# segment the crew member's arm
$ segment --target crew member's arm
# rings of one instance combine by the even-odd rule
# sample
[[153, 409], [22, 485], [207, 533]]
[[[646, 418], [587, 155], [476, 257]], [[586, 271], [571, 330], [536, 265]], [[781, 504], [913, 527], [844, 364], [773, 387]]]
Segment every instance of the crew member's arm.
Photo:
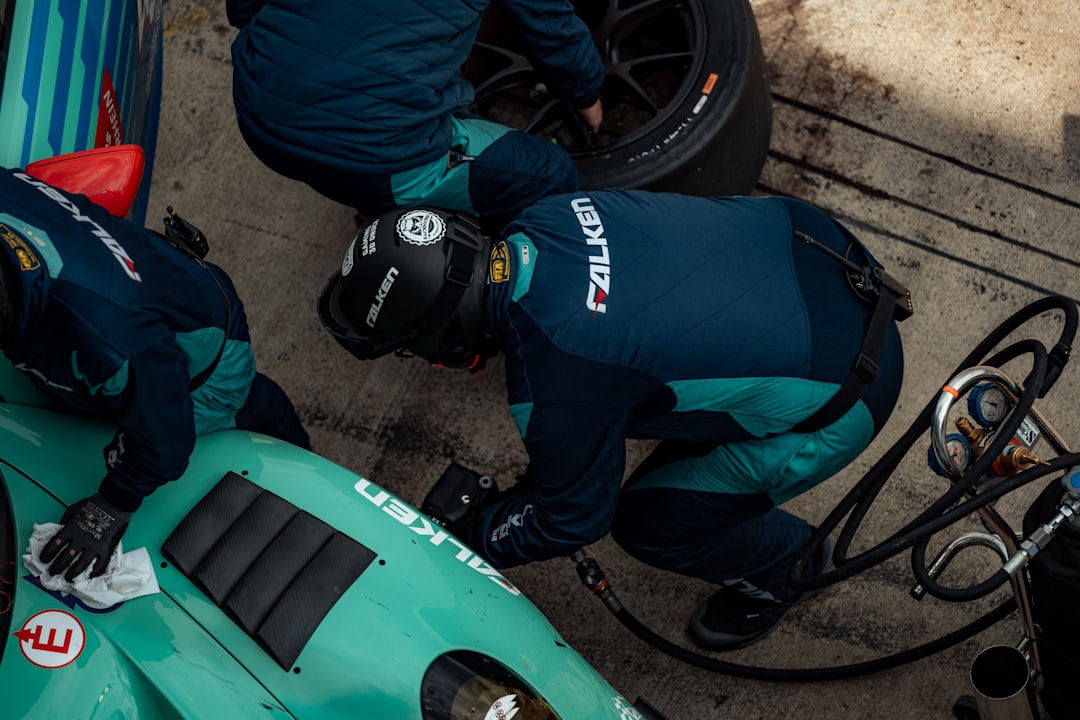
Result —
[[185, 357], [170, 338], [165, 338], [147, 347], [130, 360], [128, 378], [123, 405], [116, 419], [119, 429], [113, 440], [105, 449], [107, 474], [101, 488], [103, 494], [121, 507], [136, 509], [143, 499], [160, 486], [179, 477], [185, 471], [195, 443], [195, 430], [192, 399], [189, 391], [190, 377]]
[[50, 563], [50, 574], [64, 573], [69, 582], [92, 564], [91, 578], [104, 573], [133, 513], [156, 488], [182, 475], [187, 466], [195, 441], [192, 401], [187, 387], [190, 381], [185, 358], [171, 340], [162, 340], [129, 359], [111, 378], [88, 389], [100, 396], [103, 405], [114, 407], [118, 431], [104, 451], [106, 474], [96, 493], [72, 504], [59, 521], [63, 526], [44, 547], [40, 556], [43, 562]]
[[594, 405], [532, 405], [527, 418], [522, 417], [523, 409], [515, 414], [528, 452], [534, 487], [521, 493], [511, 493], [483, 511], [468, 541], [498, 568], [567, 555], [604, 537], [610, 530], [625, 465], [625, 414], [620, 410]]
[[596, 131], [603, 117], [599, 99], [604, 78], [604, 67], [588, 27], [574, 12], [573, 6], [569, 0], [495, 0], [499, 5], [513, 18], [534, 58], [542, 67], [544, 78], [556, 95], [570, 103]]

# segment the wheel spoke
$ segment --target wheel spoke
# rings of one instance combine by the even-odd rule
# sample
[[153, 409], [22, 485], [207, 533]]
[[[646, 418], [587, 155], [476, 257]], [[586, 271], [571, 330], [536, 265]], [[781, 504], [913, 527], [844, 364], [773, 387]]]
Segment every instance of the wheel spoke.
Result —
[[667, 69], [682, 69], [692, 62], [693, 56], [689, 53], [681, 52], [654, 55], [613, 65], [608, 68], [608, 79], [614, 84], [618, 84], [622, 91], [622, 99], [637, 107], [648, 111], [655, 116], [668, 103], [658, 104], [655, 98], [655, 93], [651, 92], [642, 85], [640, 79], [650, 74]]
[[701, 41], [694, 27], [698, 14], [696, 2], [712, 2], [717, 0], [642, 0], [626, 6], [629, 0], [576, 0], [600, 50], [606, 76], [603, 91], [605, 119], [595, 136], [568, 104], [546, 92], [542, 78], [504, 29], [491, 33], [476, 43], [462, 72], [474, 83], [476, 101], [472, 110], [485, 117], [543, 137], [551, 137], [570, 149], [604, 145], [645, 131], [663, 116], [666, 108], [680, 96], [687, 73], [692, 72]]
[[606, 27], [602, 29], [606, 37], [617, 39], [631, 34], [654, 19], [659, 15], [672, 9], [679, 10], [685, 5], [685, 0], [647, 0], [624, 9], [617, 7], [618, 3], [613, 1], [609, 7], [603, 23]]
[[475, 86], [475, 95], [478, 101], [487, 99], [505, 92], [534, 85], [535, 71], [528, 69], [507, 69], [491, 76]]
[[567, 106], [563, 101], [552, 98], [543, 104], [533, 115], [528, 121], [523, 129], [526, 133], [535, 133], [565, 117], [566, 113], [565, 110]]
[[513, 51], [486, 43], [475, 43], [473, 50], [474, 56], [487, 58], [493, 67], [499, 68], [479, 82], [475, 83], [475, 95], [479, 101], [506, 91], [535, 85], [536, 72], [526, 57]]
[[623, 64], [609, 67], [607, 78], [607, 82], [617, 90], [611, 94], [619, 102], [625, 102], [633, 106], [644, 110], [654, 116], [659, 112], [659, 108], [654, 102], [649, 92], [645, 90]]

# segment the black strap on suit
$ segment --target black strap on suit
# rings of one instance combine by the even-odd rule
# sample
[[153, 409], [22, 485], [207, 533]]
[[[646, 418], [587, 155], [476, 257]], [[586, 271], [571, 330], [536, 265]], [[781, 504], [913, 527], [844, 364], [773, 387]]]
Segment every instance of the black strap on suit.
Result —
[[854, 291], [861, 299], [874, 302], [874, 309], [860, 351], [848, 376], [836, 393], [817, 411], [794, 426], [791, 432], [810, 433], [819, 430], [838, 420], [851, 409], [877, 377], [879, 372], [878, 362], [891, 322], [895, 319], [898, 323], [913, 314], [910, 291], [881, 268], [857, 264], [821, 244], [805, 233], [795, 230], [794, 234], [796, 238], [827, 254], [845, 266]]

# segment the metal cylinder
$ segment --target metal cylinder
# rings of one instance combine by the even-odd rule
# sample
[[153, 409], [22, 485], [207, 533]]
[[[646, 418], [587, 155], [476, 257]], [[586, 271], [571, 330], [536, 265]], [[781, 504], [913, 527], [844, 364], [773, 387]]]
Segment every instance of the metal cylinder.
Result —
[[[1054, 537], [1029, 565], [1033, 618], [1040, 629], [1036, 642], [1041, 669], [1039, 697], [1046, 712], [1052, 720], [1074, 720], [1080, 717], [1080, 699], [1076, 692], [1076, 678], [1080, 676], [1080, 657], [1076, 649], [1080, 640], [1080, 625], [1077, 621], [1077, 609], [1080, 605], [1080, 526], [1072, 523], [1061, 527]], [[1050, 482], [1025, 514], [1024, 534], [1030, 536], [1040, 524], [1050, 519], [1061, 504], [1064, 492], [1058, 483]]]
[[1009, 646], [1000, 645], [989, 647], [980, 652], [971, 665], [970, 674], [980, 720], [1035, 720], [1039, 716], [1031, 678], [1031, 673], [1027, 659], [1021, 651]]

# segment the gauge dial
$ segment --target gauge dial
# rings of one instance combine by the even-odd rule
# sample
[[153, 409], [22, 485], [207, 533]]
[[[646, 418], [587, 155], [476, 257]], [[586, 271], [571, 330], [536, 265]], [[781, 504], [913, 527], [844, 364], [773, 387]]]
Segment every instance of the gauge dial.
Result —
[[975, 387], [968, 395], [968, 410], [979, 423], [987, 427], [992, 427], [997, 425], [1005, 418], [1012, 406], [1012, 402], [1004, 390], [995, 383], [984, 383]]
[[969, 441], [961, 435], [957, 434], [951, 434], [946, 437], [945, 448], [954, 468], [961, 472], [965, 471], [970, 464], [972, 455]]
[[939, 459], [932, 445], [928, 451], [928, 463], [934, 472], [944, 477], [951, 478], [959, 475], [966, 471], [972, 461], [972, 452], [970, 442], [962, 435], [955, 432], [946, 436], [945, 441], [945, 451], [948, 457]]

